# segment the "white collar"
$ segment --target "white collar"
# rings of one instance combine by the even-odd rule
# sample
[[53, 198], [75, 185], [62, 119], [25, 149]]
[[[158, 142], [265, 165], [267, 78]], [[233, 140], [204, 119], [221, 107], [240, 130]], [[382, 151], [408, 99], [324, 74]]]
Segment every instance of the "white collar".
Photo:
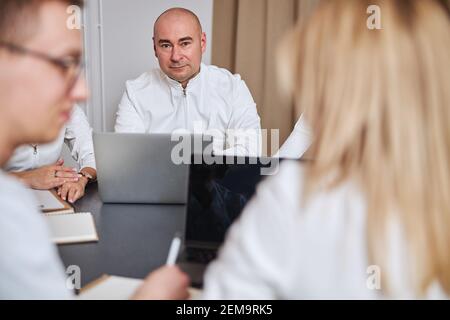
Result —
[[204, 69], [207, 67], [202, 63], [201, 62], [200, 69], [200, 70], [196, 76], [189, 80], [185, 89], [186, 90], [183, 90], [181, 83], [169, 77], [160, 69], [161, 76], [166, 80], [170, 87], [172, 92], [177, 92], [181, 93], [184, 91], [190, 91], [199, 85], [201, 77], [204, 72]]

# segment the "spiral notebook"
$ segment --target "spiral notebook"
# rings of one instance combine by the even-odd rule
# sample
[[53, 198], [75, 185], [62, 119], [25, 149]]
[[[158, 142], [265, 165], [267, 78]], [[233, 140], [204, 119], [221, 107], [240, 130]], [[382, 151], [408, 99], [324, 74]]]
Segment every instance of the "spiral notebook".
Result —
[[73, 207], [68, 203], [59, 197], [54, 190], [32, 190], [32, 191], [38, 203], [39, 209], [44, 213], [48, 215], [58, 214], [73, 213], [74, 211]]
[[[76, 298], [80, 300], [126, 300], [131, 298], [139, 287], [143, 282], [144, 280], [117, 276], [103, 275], [103, 276], [87, 285], [81, 289], [80, 293]], [[192, 287], [188, 289], [190, 296], [190, 300], [197, 300], [201, 299], [202, 291]]]
[[94, 220], [92, 214], [88, 212], [83, 212], [81, 213], [74, 213], [50, 215], [46, 215], [45, 218], [48, 224], [50, 230], [51, 240], [56, 244], [68, 244], [79, 243], [94, 242], [98, 241], [98, 236]]

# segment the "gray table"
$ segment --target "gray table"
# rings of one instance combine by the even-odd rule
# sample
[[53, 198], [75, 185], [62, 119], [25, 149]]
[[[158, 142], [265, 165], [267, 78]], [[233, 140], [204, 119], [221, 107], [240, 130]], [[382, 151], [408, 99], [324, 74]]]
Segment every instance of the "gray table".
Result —
[[91, 212], [94, 216], [99, 239], [96, 243], [65, 245], [60, 245], [58, 249], [63, 262], [66, 266], [73, 265], [79, 266], [81, 270], [81, 282], [82, 286], [94, 280], [104, 274], [123, 276], [137, 278], [143, 278], [151, 271], [164, 264], [166, 260], [172, 238], [176, 232], [184, 230], [185, 212], [185, 205], [157, 205], [103, 204], [99, 197], [96, 183], [87, 187], [85, 196], [76, 202], [75, 206], [76, 212]]

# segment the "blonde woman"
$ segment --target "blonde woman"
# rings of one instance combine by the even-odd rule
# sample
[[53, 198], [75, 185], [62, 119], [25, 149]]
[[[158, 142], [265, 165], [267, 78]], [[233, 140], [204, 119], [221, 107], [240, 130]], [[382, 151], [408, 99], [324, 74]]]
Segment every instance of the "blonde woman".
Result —
[[[294, 31], [286, 41], [281, 58], [284, 85], [289, 87], [311, 127], [314, 143], [310, 150], [315, 161], [306, 168], [295, 162], [285, 162], [278, 175], [263, 183], [242, 217], [231, 230], [217, 261], [210, 266], [205, 278], [205, 298], [448, 298], [450, 294], [450, 69], [450, 13], [445, 1], [429, 0], [394, 1], [372, 0], [336, 1], [323, 1], [308, 22]], [[378, 4], [382, 14], [382, 30], [370, 30], [366, 27], [367, 7]]]

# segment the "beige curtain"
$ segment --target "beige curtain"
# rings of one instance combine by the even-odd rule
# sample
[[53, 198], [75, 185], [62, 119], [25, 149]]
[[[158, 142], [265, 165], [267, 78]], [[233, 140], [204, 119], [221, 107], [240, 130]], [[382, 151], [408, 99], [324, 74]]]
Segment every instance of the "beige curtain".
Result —
[[[275, 53], [278, 44], [285, 32], [295, 25], [296, 21], [306, 18], [313, 9], [318, 0], [214, 0], [212, 59], [213, 64], [227, 69], [234, 73], [239, 73], [247, 84], [257, 104], [258, 110], [262, 120], [262, 129], [280, 129], [280, 146], [289, 135], [297, 119], [291, 102], [286, 99], [282, 99], [277, 86]], [[262, 150], [269, 154], [277, 151], [272, 148], [272, 150]]]

